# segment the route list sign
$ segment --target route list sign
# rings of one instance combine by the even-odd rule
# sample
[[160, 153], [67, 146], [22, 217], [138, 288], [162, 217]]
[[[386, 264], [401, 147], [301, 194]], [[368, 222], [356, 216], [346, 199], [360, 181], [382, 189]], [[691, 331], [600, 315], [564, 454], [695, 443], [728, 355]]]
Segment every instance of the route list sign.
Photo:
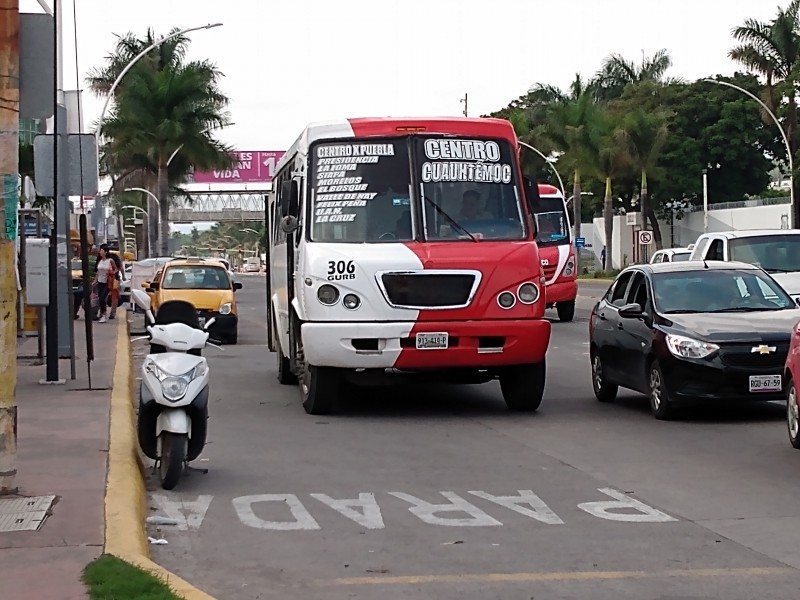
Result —
[[373, 170], [386, 157], [395, 157], [395, 146], [391, 143], [346, 143], [341, 144], [317, 146], [315, 153], [316, 164], [315, 175], [315, 223], [342, 223], [351, 222], [356, 219], [356, 213], [352, 209], [363, 207], [376, 196], [378, 192], [370, 192], [368, 183], [364, 181], [363, 173], [367, 170]]

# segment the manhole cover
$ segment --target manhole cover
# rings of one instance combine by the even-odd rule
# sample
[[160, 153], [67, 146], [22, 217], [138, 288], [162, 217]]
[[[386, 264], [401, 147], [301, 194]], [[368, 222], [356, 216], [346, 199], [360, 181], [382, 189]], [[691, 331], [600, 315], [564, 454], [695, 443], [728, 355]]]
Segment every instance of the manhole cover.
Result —
[[0, 532], [23, 531], [35, 531], [39, 529], [46, 518], [56, 496], [43, 496], [0, 500]]

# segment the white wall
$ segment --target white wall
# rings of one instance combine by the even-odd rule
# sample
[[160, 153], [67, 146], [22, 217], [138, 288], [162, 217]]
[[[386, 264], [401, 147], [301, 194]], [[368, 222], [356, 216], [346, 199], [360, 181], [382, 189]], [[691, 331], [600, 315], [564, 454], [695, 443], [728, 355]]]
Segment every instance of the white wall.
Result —
[[[790, 204], [785, 204], [763, 206], [709, 210], [708, 215], [708, 232], [753, 229], [775, 229], [788, 228], [790, 221]], [[664, 247], [684, 247], [694, 242], [704, 229], [704, 214], [701, 210], [685, 214], [682, 219], [675, 219], [674, 233], [669, 222], [659, 221]], [[634, 248], [635, 232], [640, 228], [626, 225], [626, 216], [617, 216], [614, 220], [613, 245], [613, 264], [606, 267], [619, 269], [635, 262], [636, 253]], [[604, 222], [603, 217], [594, 218], [593, 224], [584, 223], [581, 228], [588, 245], [591, 237], [592, 249], [599, 261], [600, 253], [605, 243]], [[648, 256], [657, 249], [653, 244], [649, 249]]]

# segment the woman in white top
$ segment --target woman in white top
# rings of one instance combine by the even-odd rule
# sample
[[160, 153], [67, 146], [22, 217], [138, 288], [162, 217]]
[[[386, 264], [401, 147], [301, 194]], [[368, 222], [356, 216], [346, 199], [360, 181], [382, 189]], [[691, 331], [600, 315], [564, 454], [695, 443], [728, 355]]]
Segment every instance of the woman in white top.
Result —
[[107, 246], [103, 245], [98, 249], [98, 258], [96, 270], [95, 280], [98, 290], [99, 309], [100, 323], [107, 322], [106, 310], [107, 312], [107, 300], [110, 282], [116, 277], [116, 266], [114, 261], [108, 254]]

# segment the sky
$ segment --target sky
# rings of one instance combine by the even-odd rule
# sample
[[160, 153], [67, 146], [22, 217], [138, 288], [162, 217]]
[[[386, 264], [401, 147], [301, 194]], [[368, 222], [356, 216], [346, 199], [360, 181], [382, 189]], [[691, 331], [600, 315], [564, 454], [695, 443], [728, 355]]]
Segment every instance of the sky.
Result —
[[[64, 89], [84, 89], [87, 71], [102, 64], [115, 45], [116, 37], [130, 31], [142, 37], [150, 26], [161, 36], [174, 27], [185, 28], [220, 22], [224, 26], [190, 33], [189, 58], [213, 60], [224, 74], [222, 89], [231, 99], [230, 109], [233, 125], [219, 132], [219, 138], [239, 150], [286, 150], [309, 122], [360, 116], [425, 116], [460, 115], [465, 107], [460, 100], [468, 93], [468, 114], [475, 117], [502, 108], [538, 81], [567, 87], [577, 71], [588, 77], [596, 72], [605, 56], [615, 52], [638, 62], [662, 48], [669, 50], [674, 63], [669, 75], [692, 80], [711, 75], [733, 73], [737, 66], [726, 57], [733, 44], [730, 30], [748, 18], [771, 19], [777, 11], [778, 0], [438, 0], [226, 0], [61, 0], [63, 20]], [[90, 124], [99, 117], [104, 100], [84, 93], [84, 121]], [[42, 12], [36, 0], [19, 0], [22, 12]], [[73, 6], [77, 15], [77, 69], [75, 54]]]

